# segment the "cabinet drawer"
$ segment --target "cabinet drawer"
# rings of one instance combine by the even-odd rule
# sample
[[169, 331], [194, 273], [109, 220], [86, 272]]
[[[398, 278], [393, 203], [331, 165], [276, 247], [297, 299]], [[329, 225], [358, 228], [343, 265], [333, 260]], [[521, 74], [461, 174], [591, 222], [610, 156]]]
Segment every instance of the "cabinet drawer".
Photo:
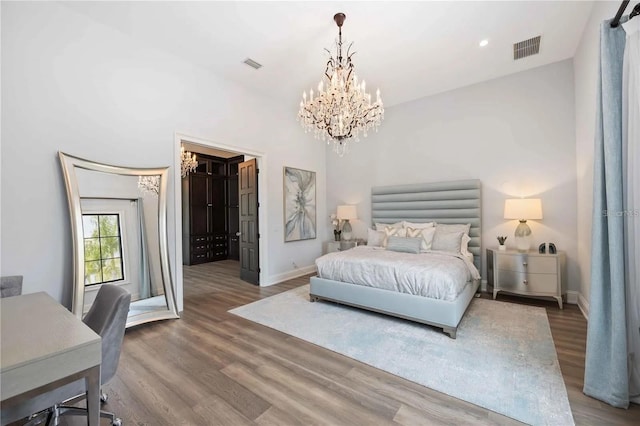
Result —
[[500, 290], [510, 291], [524, 294], [528, 293], [533, 294], [543, 294], [556, 295], [558, 292], [557, 274], [539, 274], [518, 272], [507, 270], [498, 270], [498, 285]]
[[540, 274], [557, 274], [557, 257], [531, 256], [524, 254], [514, 254], [512, 255], [497, 255], [497, 269], [505, 271], [521, 272], [523, 273], [530, 272]]

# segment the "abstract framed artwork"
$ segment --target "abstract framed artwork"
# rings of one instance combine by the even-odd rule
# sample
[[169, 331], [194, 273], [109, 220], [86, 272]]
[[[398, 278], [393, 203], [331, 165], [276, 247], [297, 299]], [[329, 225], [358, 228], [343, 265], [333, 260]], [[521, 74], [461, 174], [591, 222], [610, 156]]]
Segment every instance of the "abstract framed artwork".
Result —
[[308, 171], [285, 166], [283, 180], [284, 204], [284, 238], [285, 242], [289, 242], [316, 238], [316, 173], [312, 171]]

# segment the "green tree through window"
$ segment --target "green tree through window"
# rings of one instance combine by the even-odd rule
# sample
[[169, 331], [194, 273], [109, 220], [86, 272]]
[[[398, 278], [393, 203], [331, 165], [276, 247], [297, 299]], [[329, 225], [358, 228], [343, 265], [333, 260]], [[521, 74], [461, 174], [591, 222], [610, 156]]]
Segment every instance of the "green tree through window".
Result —
[[120, 231], [120, 222], [118, 214], [83, 214], [83, 227], [85, 262], [85, 285], [92, 285], [120, 280], [124, 280], [123, 268], [121, 234]]

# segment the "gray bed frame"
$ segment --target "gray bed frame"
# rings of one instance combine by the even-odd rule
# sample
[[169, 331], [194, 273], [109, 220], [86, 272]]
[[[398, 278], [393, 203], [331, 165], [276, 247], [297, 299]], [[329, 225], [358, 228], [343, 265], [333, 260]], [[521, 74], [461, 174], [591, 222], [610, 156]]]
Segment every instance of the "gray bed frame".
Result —
[[[372, 188], [372, 222], [392, 224], [404, 220], [415, 222], [434, 222], [448, 224], [471, 223], [469, 249], [473, 253], [475, 266], [481, 271], [481, 184], [479, 180], [462, 180], [445, 182], [378, 187]], [[325, 279], [313, 276], [310, 281], [310, 301], [326, 300], [398, 317], [441, 328], [452, 338], [456, 338], [457, 328], [461, 319], [479, 287], [479, 280], [473, 280], [454, 301], [446, 301], [370, 287]]]

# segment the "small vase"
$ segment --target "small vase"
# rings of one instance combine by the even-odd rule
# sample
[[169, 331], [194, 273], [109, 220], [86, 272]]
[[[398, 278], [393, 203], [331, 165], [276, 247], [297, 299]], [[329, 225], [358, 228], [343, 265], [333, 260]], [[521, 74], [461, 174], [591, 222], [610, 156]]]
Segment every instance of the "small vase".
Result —
[[334, 240], [336, 241], [340, 241], [341, 231], [334, 230]]
[[504, 245], [499, 245], [499, 251], [506, 251], [506, 246]]

